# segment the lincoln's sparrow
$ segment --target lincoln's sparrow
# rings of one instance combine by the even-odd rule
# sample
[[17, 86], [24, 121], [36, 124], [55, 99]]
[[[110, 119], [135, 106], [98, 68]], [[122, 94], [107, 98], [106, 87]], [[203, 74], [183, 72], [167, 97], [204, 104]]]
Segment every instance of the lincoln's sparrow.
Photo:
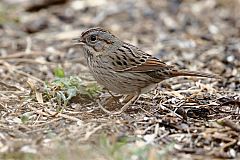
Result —
[[[178, 76], [194, 76], [214, 78], [218, 77], [212, 74], [188, 71], [179, 70], [171, 66], [148, 54], [136, 47], [130, 44], [124, 42], [119, 39], [113, 35], [108, 31], [101, 28], [90, 28], [82, 33], [80, 37], [74, 39], [75, 43], [76, 44], [81, 46], [84, 52], [84, 55], [87, 61], [90, 71], [98, 83], [106, 87], [107, 89], [116, 93], [129, 95], [130, 99], [122, 108], [119, 112], [114, 112], [118, 114], [122, 112], [133, 102], [138, 98], [139, 94], [143, 93], [148, 91], [155, 86], [160, 82], [166, 79]], [[106, 109], [102, 108], [105, 111], [109, 113]]]

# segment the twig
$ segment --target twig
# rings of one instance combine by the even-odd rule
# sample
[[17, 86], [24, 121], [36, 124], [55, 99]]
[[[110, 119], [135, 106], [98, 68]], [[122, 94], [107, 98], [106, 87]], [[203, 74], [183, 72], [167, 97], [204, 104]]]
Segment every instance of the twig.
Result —
[[15, 86], [8, 84], [4, 82], [0, 81], [0, 85], [4, 86], [9, 89], [15, 89], [22, 90], [20, 89]]
[[74, 117], [70, 116], [60, 113], [48, 110], [49, 109], [44, 109], [45, 112], [42, 111], [38, 109], [34, 108], [30, 106], [28, 106], [29, 108], [39, 114], [46, 116], [59, 116], [64, 118], [67, 119], [74, 121], [79, 121], [77, 122], [81, 121], [79, 122], [83, 121], [79, 119]]
[[39, 124], [34, 124], [34, 127], [39, 127], [52, 123], [57, 121], [61, 119], [62, 118], [56, 118], [49, 121], [45, 121], [47, 122]]
[[228, 118], [224, 118], [217, 121], [217, 122], [224, 126], [230, 127], [231, 129], [237, 132], [240, 132], [240, 125], [239, 125], [235, 123], [229, 119]]
[[35, 80], [43, 84], [45, 84], [44, 81], [40, 80], [40, 79], [25, 72], [17, 70], [15, 66], [10, 65], [8, 62], [5, 61], [1, 63], [5, 64], [3, 65], [7, 67], [7, 69], [8, 69], [12, 72], [19, 73], [17, 74], [23, 75], [30, 78]]
[[170, 109], [164, 106], [164, 103], [166, 102], [161, 103], [161, 101], [158, 106], [159, 107], [163, 109], [164, 110], [166, 110], [175, 115], [183, 120], [184, 120], [182, 116], [176, 113]]
[[43, 111], [36, 108], [34, 108], [29, 105], [28, 108], [37, 113], [38, 114], [46, 116], [50, 116], [50, 115], [44, 112]]
[[94, 128], [92, 131], [88, 132], [86, 130], [86, 134], [85, 134], [84, 138], [80, 139], [80, 141], [87, 141], [90, 137], [91, 135], [95, 133], [99, 130], [103, 128], [103, 126], [106, 126], [106, 124], [103, 124], [99, 126]]
[[27, 45], [25, 51], [26, 53], [30, 53], [31, 51], [32, 45], [32, 41], [30, 37], [26, 37], [28, 38], [26, 39]]
[[81, 122], [83, 121], [79, 119], [71, 116], [56, 112], [45, 109], [46, 112], [53, 116], [54, 114], [54, 116], [58, 116], [62, 117], [66, 119], [68, 119], [74, 121]]

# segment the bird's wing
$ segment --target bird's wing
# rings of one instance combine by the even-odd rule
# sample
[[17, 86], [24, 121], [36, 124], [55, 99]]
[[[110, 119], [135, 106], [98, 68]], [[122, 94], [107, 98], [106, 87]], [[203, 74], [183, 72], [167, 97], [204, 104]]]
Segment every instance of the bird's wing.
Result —
[[173, 66], [169, 65], [150, 55], [146, 53], [134, 46], [128, 44], [124, 44], [122, 47], [118, 48], [118, 49], [116, 52], [117, 57], [114, 61], [114, 67], [113, 67], [116, 72], [121, 72], [125, 71], [132, 72], [145, 72], [159, 70], [165, 69], [167, 70], [173, 68]]
[[212, 74], [194, 71], [190, 71], [180, 70], [176, 69], [174, 66], [168, 65], [167, 64], [152, 56], [146, 53], [134, 46], [127, 44], [125, 44], [116, 51], [115, 55], [117, 55], [115, 60], [112, 62], [114, 62], [113, 69], [117, 72], [135, 72], [139, 73], [140, 72], [144, 72], [150, 76], [156, 79], [164, 79], [172, 77], [181, 76], [193, 76], [204, 77], [215, 78], [219, 79], [219, 76]]

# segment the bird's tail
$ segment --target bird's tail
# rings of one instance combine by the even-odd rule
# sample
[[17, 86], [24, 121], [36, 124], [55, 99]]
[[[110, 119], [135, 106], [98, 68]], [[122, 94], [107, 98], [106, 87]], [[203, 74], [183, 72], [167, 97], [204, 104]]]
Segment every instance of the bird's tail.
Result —
[[214, 74], [201, 72], [195, 71], [191, 71], [177, 70], [178, 71], [174, 71], [173, 70], [172, 75], [177, 76], [190, 76], [205, 77], [219, 79], [223, 79], [219, 76]]

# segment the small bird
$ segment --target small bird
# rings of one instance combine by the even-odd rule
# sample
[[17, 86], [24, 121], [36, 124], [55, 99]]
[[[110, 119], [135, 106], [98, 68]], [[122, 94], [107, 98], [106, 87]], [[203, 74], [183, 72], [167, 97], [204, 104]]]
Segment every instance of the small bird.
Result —
[[73, 39], [75, 45], [80, 46], [83, 50], [87, 63], [91, 73], [97, 82], [105, 87], [110, 91], [128, 96], [124, 99], [128, 102], [120, 109], [122, 110], [116, 112], [112, 112], [107, 110], [101, 106], [104, 111], [110, 114], [119, 114], [126, 110], [130, 104], [136, 101], [141, 93], [145, 93], [149, 91], [153, 88], [160, 82], [167, 79], [174, 77], [181, 76], [193, 76], [213, 78], [218, 78], [218, 76], [211, 74], [199, 72], [191, 71], [180, 70], [171, 65], [168, 65], [157, 58], [143, 51], [135, 46], [128, 43], [124, 42], [112, 34], [108, 31], [99, 27], [88, 29], [82, 33], [78, 38]]

